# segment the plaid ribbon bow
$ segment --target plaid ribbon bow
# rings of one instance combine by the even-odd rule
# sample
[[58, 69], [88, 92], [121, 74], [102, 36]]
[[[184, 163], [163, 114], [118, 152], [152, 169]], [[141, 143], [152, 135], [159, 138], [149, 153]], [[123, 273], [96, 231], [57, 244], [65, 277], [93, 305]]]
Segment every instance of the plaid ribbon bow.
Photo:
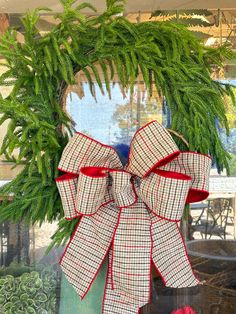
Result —
[[81, 217], [77, 227], [68, 244], [60, 261], [60, 265], [68, 280], [74, 287], [82, 300], [90, 288], [105, 258], [109, 255], [109, 264], [103, 303], [103, 314], [138, 313], [140, 308], [150, 301], [151, 266], [153, 264], [160, 274], [165, 286], [177, 288], [194, 286], [200, 283], [193, 273], [182, 236], [178, 226], [186, 202], [193, 202], [205, 199], [208, 195], [209, 174], [212, 160], [208, 156], [192, 152], [180, 152], [171, 136], [157, 121], [153, 121], [136, 132], [131, 143], [128, 164], [124, 170], [118, 155], [113, 148], [96, 141], [80, 133], [76, 133], [70, 140], [63, 152], [59, 165], [59, 169], [67, 173], [56, 179], [66, 219]]

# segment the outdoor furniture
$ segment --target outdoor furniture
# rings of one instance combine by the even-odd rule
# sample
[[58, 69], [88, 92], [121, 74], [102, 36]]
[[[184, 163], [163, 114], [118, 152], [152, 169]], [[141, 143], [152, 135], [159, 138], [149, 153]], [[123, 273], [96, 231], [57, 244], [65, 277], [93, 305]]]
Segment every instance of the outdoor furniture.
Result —
[[198, 225], [200, 220], [204, 213], [206, 208], [208, 208], [208, 203], [202, 202], [200, 203], [192, 203], [190, 209], [190, 214], [188, 218], [188, 234], [187, 239], [190, 240], [194, 240], [194, 239], [193, 235], [195, 231], [193, 227], [194, 226]]
[[[202, 211], [192, 228], [193, 233], [197, 231], [200, 232], [202, 238], [209, 239], [213, 236], [221, 237], [219, 238], [224, 239], [226, 238], [226, 229], [228, 221], [229, 214], [232, 209], [231, 206], [231, 199], [225, 198], [217, 198], [213, 199], [209, 199], [208, 204], [202, 207]], [[197, 203], [195, 206], [196, 207]]]
[[193, 216], [192, 219], [193, 217], [192, 224], [193, 222], [196, 226], [198, 224], [201, 218], [204, 213], [205, 209], [209, 208], [208, 207], [208, 203], [195, 203], [191, 204], [191, 212], [193, 211], [197, 211], [201, 210], [201, 212], [199, 216], [195, 220]]

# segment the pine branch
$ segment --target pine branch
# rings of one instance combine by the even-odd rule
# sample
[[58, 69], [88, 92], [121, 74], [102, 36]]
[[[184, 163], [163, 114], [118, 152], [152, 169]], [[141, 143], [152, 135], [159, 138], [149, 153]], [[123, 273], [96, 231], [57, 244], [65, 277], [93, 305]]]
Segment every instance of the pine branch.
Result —
[[[91, 93], [95, 97], [95, 83], [103, 93], [104, 83], [109, 94], [110, 84], [116, 71], [124, 91], [129, 86], [132, 98], [135, 83], [141, 71], [147, 90], [151, 96], [154, 83], [157, 91], [167, 99], [172, 118], [171, 129], [184, 137], [189, 142], [189, 149], [211, 155], [219, 170], [228, 169], [228, 155], [221, 142], [216, 125], [216, 121], [229, 132], [224, 103], [224, 96], [230, 97], [235, 102], [233, 87], [213, 81], [211, 77], [212, 65], [223, 67], [225, 59], [235, 58], [235, 53], [226, 45], [216, 48], [205, 47], [185, 26], [171, 22], [158, 22], [154, 21], [133, 24], [123, 16], [117, 14], [124, 12], [124, 0], [108, 0], [105, 12], [98, 16], [87, 17], [80, 11], [85, 7], [94, 10], [87, 2], [73, 7], [74, 0], [61, 0], [65, 11], [54, 17], [60, 19], [60, 23], [56, 25], [42, 37], [37, 28], [40, 10], [30, 12], [22, 19], [24, 42], [17, 42], [16, 31], [9, 28], [1, 38], [0, 45], [0, 53], [6, 61], [6, 72], [0, 76], [0, 84], [14, 86], [8, 98], [0, 98], [0, 125], [9, 120], [8, 129], [3, 141], [0, 153], [5, 155], [6, 159], [25, 166], [21, 173], [11, 182], [0, 189], [1, 194], [15, 194], [12, 202], [4, 201], [0, 208], [1, 220], [8, 219], [16, 221], [21, 220], [31, 223], [56, 220], [63, 218], [63, 211], [55, 180], [59, 173], [57, 167], [63, 150], [68, 141], [68, 133], [60, 131], [64, 128], [72, 135], [74, 128], [61, 103], [64, 87], [68, 84], [75, 84], [74, 73], [81, 70], [87, 79]], [[69, 222], [62, 220], [59, 224], [59, 228], [53, 239], [52, 245], [59, 245], [67, 240], [76, 225], [76, 221]], [[175, 136], [176, 142], [181, 149], [186, 149], [182, 141]], [[100, 65], [102, 76], [95, 66], [95, 61]], [[196, 13], [191, 11], [187, 14], [183, 10], [182, 17]], [[199, 15], [207, 15], [208, 11], [198, 11]]]

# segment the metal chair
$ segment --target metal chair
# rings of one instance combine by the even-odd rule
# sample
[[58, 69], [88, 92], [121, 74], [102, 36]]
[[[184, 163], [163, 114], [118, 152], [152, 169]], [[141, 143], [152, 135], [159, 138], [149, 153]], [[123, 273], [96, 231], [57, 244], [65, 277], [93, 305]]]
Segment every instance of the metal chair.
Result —
[[[220, 237], [222, 239], [226, 239], [226, 230], [229, 214], [231, 207], [230, 200], [225, 198], [216, 198], [218, 199], [213, 199], [208, 201], [208, 206], [205, 211], [205, 215], [201, 217], [196, 225], [192, 226], [194, 232], [196, 231], [200, 232], [201, 236], [206, 239], [208, 238], [210, 239], [213, 235], [216, 236]], [[204, 218], [202, 217], [207, 216]]]

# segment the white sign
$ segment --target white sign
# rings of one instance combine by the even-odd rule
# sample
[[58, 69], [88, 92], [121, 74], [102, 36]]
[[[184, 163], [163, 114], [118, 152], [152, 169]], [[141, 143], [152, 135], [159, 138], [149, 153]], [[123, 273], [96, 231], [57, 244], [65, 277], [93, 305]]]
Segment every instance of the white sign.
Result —
[[210, 188], [209, 186], [210, 193], [214, 193], [218, 192], [223, 193], [236, 193], [236, 177], [218, 176], [214, 176], [216, 177], [210, 177]]

